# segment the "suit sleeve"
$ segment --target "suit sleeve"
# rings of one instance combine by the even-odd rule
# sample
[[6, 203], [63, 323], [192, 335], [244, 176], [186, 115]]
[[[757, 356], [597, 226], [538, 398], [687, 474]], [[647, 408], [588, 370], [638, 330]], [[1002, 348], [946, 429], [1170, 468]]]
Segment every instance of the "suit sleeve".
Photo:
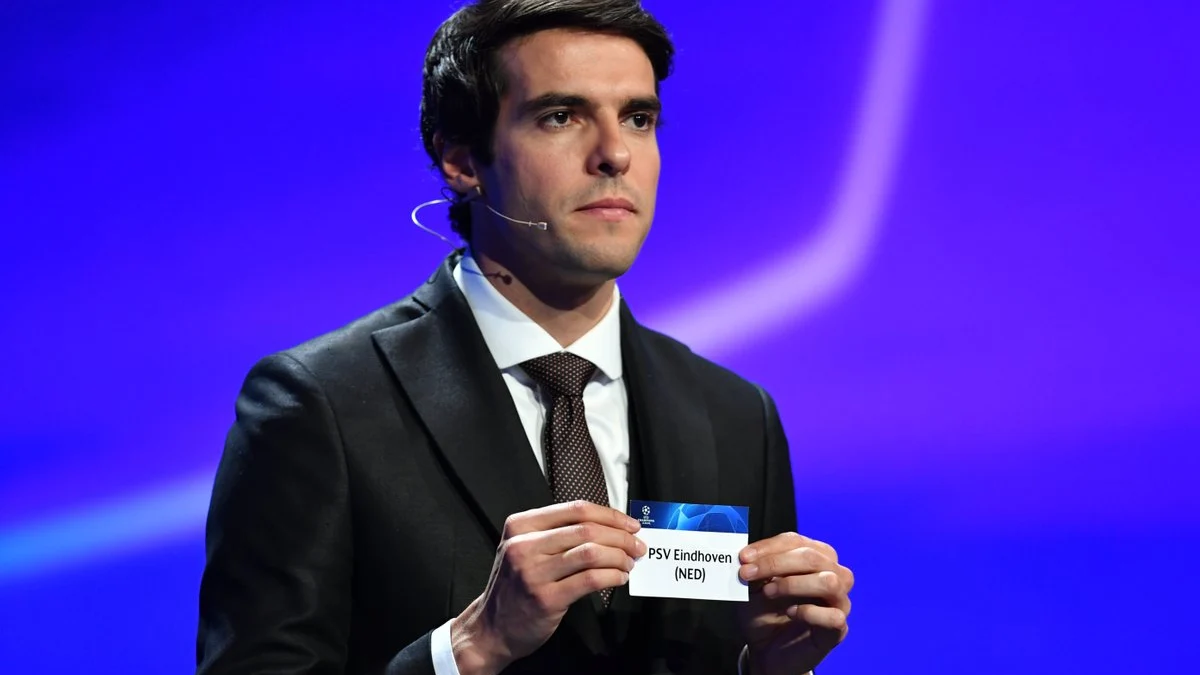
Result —
[[763, 527], [763, 539], [785, 532], [797, 530], [797, 521], [793, 477], [789, 447], [775, 403], [766, 391], [759, 387], [763, 403], [766, 433], [764, 506]]
[[[353, 537], [346, 455], [334, 411], [314, 376], [297, 360], [284, 354], [265, 358], [250, 371], [236, 402], [236, 419], [228, 435], [214, 485], [206, 531], [206, 564], [200, 588], [200, 615], [197, 648], [197, 675], [302, 674], [341, 674], [346, 666], [352, 604]], [[390, 673], [433, 673], [426, 635], [423, 665], [418, 641], [403, 651], [409, 658], [393, 664]]]
[[201, 583], [199, 632], [197, 647], [198, 675], [225, 675], [257, 673], [341, 673], [345, 664], [351, 605], [352, 537], [345, 458], [331, 406], [309, 373], [294, 358], [278, 355], [260, 361], [249, 373], [236, 403], [236, 419], [229, 433], [214, 485], [206, 529], [206, 564]]

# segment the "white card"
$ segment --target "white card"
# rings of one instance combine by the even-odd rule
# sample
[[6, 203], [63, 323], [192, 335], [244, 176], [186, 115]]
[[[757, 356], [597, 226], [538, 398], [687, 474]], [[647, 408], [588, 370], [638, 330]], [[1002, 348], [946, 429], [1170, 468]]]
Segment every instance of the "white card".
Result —
[[748, 601], [748, 587], [737, 575], [741, 565], [738, 555], [748, 543], [748, 507], [631, 500], [630, 515], [641, 523], [642, 528], [636, 535], [648, 548], [648, 553], [636, 561], [628, 582], [630, 594], [635, 596], [737, 601]]

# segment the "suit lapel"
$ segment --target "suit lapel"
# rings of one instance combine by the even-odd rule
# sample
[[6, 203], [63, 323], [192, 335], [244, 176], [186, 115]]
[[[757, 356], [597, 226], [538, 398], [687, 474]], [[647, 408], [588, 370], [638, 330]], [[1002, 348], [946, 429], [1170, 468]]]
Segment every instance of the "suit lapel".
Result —
[[452, 279], [454, 256], [413, 296], [427, 310], [425, 314], [408, 322], [376, 332], [374, 338], [439, 451], [498, 543], [508, 515], [550, 504], [552, 496], [534, 456], [506, 385], [484, 342], [464, 297]]
[[[686, 349], [640, 326], [624, 303], [621, 309], [622, 352], [631, 426], [630, 498], [693, 503], [715, 503], [719, 497], [716, 447], [708, 409], [701, 385], [692, 369]], [[665, 644], [689, 644], [697, 628], [700, 613], [694, 610], [693, 601], [630, 597], [624, 592], [614, 598], [613, 632], [619, 645], [633, 638], [630, 631], [660, 631]]]
[[662, 501], [701, 503], [714, 503], [719, 493], [716, 450], [710, 418], [702, 387], [686, 358], [685, 348], [669, 342], [637, 324], [627, 306], [623, 302], [621, 315], [622, 349], [626, 384], [631, 416], [636, 422], [644, 484], [649, 491], [645, 498]]
[[[450, 256], [434, 276], [412, 296], [427, 312], [408, 322], [375, 332], [373, 338], [433, 440], [437, 450], [461, 484], [464, 493], [498, 544], [508, 515], [554, 503], [548, 484], [535, 458], [509, 392], [472, 315], [470, 308], [454, 281], [452, 273], [459, 255]], [[587, 647], [598, 654], [606, 651], [599, 621], [588, 597], [572, 605], [562, 623], [573, 628]]]

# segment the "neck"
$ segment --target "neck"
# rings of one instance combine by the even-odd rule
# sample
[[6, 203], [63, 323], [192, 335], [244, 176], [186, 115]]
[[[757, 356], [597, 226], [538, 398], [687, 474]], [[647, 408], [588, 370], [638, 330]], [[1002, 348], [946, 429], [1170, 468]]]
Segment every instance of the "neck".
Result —
[[484, 252], [473, 251], [472, 256], [483, 275], [496, 290], [523, 313], [545, 330], [564, 348], [572, 344], [598, 324], [609, 310], [614, 298], [615, 281], [610, 279], [597, 284], [568, 285], [550, 275], [518, 274]]

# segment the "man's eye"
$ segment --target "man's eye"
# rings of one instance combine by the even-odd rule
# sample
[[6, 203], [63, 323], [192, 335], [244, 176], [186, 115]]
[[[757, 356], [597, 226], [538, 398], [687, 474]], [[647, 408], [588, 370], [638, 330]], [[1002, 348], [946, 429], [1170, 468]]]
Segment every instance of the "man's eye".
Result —
[[560, 127], [565, 126], [571, 122], [571, 115], [570, 111], [556, 111], [543, 118], [543, 124], [550, 127]]
[[629, 117], [630, 123], [635, 129], [644, 130], [652, 128], [655, 122], [655, 118], [653, 114], [649, 113], [635, 113]]

